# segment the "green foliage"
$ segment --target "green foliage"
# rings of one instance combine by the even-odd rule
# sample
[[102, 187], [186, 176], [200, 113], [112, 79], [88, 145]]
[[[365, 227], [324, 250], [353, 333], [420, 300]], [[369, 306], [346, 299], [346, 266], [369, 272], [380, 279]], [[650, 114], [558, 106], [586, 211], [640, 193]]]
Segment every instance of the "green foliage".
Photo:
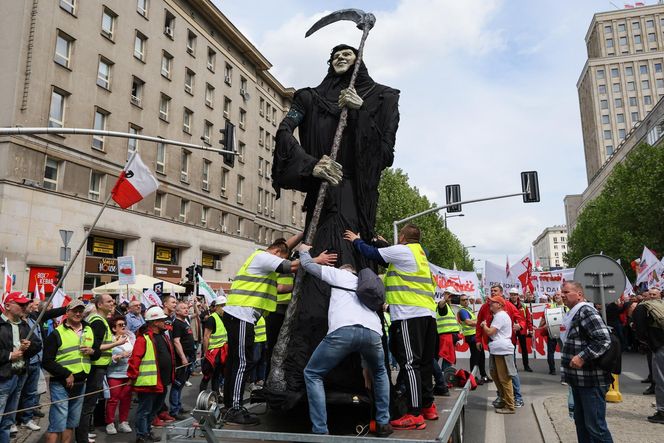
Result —
[[[418, 188], [408, 185], [408, 176], [400, 169], [390, 169], [383, 171], [379, 188], [380, 193], [376, 221], [376, 231], [391, 243], [393, 239], [393, 221], [399, 220], [434, 207], [425, 196], [420, 195]], [[445, 228], [441, 216], [435, 213], [418, 218], [412, 221], [421, 229], [423, 236], [422, 245], [429, 251], [429, 261], [441, 267], [451, 269], [455, 263], [458, 269], [473, 271], [473, 261], [457, 237]]]
[[577, 224], [568, 240], [568, 251], [565, 259], [570, 266], [574, 266], [585, 256], [601, 252], [615, 259], [620, 259], [623, 267], [634, 277], [630, 267], [631, 261], [640, 256], [644, 245], [660, 253], [664, 252], [664, 149], [660, 146], [653, 146], [642, 144], [629, 153], [625, 161], [616, 165], [600, 195], [586, 206], [579, 216]]

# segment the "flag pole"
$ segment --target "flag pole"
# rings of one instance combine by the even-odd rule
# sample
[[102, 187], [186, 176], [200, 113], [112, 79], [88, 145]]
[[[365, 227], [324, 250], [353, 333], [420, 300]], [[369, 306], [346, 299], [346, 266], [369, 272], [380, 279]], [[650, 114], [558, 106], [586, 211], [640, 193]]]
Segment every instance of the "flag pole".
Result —
[[[112, 197], [112, 193], [110, 192], [92, 224], [85, 234], [83, 239], [71, 260], [70, 260], [65, 269], [62, 276], [59, 280], [52, 293], [47, 300], [36, 321], [31, 327], [26, 339], [30, 339], [36, 328], [40, 325], [44, 315], [49, 305], [58, 291], [62, 286], [65, 279], [84, 246], [87, 244], [87, 241], [94, 228], [98, 222], [102, 214], [108, 205]], [[138, 151], [134, 151], [124, 168], [123, 171], [127, 171], [134, 159]]]

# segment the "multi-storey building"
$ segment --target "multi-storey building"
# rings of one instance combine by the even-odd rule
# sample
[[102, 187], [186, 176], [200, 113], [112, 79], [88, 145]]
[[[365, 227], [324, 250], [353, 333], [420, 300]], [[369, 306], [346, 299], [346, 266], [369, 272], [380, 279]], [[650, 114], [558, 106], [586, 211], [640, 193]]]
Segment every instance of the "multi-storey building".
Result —
[[283, 86], [269, 73], [270, 63], [210, 0], [54, 0], [46, 2], [5, 1], [0, 21], [0, 54], [3, 61], [0, 67], [1, 126], [90, 128], [134, 133], [217, 147], [225, 120], [235, 123], [239, 156], [232, 167], [215, 153], [130, 139], [95, 136], [26, 135], [0, 137], [0, 255], [7, 257], [19, 289], [32, 290], [36, 277], [47, 280], [62, 269], [59, 229], [73, 231], [72, 247], [80, 243], [113, 186], [129, 155], [136, 150], [158, 179], [160, 190], [125, 211], [112, 204], [92, 231], [86, 249], [65, 281], [67, 290], [87, 290], [116, 278], [117, 256], [134, 255], [138, 272], [180, 282], [185, 267], [195, 262], [203, 265], [206, 280], [228, 281], [253, 249], [303, 230], [302, 194], [285, 190], [278, 201], [269, 180], [277, 126], [289, 107], [294, 90]]
[[543, 232], [532, 242], [534, 257], [537, 264], [539, 261], [539, 266], [546, 270], [557, 268], [557, 269], [567, 267], [563, 256], [567, 251], [567, 228], [563, 225], [557, 225], [545, 228]]

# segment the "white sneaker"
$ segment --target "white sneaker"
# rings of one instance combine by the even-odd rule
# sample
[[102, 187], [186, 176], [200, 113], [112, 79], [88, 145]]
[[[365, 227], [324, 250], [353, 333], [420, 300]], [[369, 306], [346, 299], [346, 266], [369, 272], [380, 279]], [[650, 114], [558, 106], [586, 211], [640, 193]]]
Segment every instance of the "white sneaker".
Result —
[[97, 434], [95, 433], [88, 433], [88, 439], [91, 440], [95, 440], [97, 436]]
[[188, 381], [186, 381], [185, 384], [186, 387], [191, 387], [192, 385], [192, 383]]
[[121, 422], [118, 426], [117, 430], [122, 433], [130, 433], [133, 431], [132, 430], [128, 422]]
[[27, 428], [33, 431], [37, 431], [41, 430], [41, 427], [34, 422], [33, 420], [29, 420], [27, 423], [24, 423], [20, 426], [22, 427]]
[[117, 434], [117, 431], [115, 427], [114, 423], [111, 423], [106, 426], [106, 433], [109, 435], [113, 435]]
[[14, 434], [18, 433], [18, 429], [16, 425], [14, 424], [12, 424], [10, 428], [10, 434]]

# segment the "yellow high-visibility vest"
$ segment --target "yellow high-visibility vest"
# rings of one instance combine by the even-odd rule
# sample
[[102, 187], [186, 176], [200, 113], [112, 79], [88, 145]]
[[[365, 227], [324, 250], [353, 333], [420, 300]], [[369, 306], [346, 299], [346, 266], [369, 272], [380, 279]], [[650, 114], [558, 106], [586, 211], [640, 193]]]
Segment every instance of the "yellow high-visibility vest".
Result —
[[56, 353], [55, 362], [58, 363], [73, 374], [83, 372], [89, 375], [91, 368], [90, 356], [82, 354], [80, 350], [81, 347], [92, 347], [94, 336], [91, 328], [86, 324], [80, 336], [69, 327], [62, 324], [56, 328], [61, 340], [61, 344]]
[[208, 345], [208, 349], [214, 349], [222, 347], [227, 341], [227, 332], [223, 323], [218, 313], [214, 312], [211, 316], [215, 322], [215, 331], [210, 335]]
[[[276, 282], [280, 285], [294, 285], [294, 278], [293, 274], [280, 274]], [[291, 299], [292, 295], [292, 291], [287, 293], [277, 293], [277, 304], [287, 304]]]
[[434, 285], [431, 274], [428, 261], [422, 247], [417, 243], [405, 245], [411, 250], [416, 260], [417, 268], [415, 272], [409, 273], [397, 270], [393, 264], [389, 264], [385, 278], [386, 300], [388, 304], [415, 306], [429, 309], [434, 312], [436, 311], [436, 303], [434, 300]]
[[447, 303], [447, 313], [444, 315], [437, 314], [437, 330], [438, 334], [449, 333], [456, 333], [460, 331], [460, 328], [455, 315], [450, 305]]
[[266, 342], [267, 340], [265, 317], [260, 317], [256, 324], [254, 329], [255, 333], [255, 338], [254, 342], [257, 343]]
[[[465, 337], [466, 336], [475, 335], [476, 333], [476, 326], [471, 326], [467, 325], [464, 321], [459, 321], [459, 323], [461, 327], [461, 331]], [[476, 314], [470, 309], [463, 307], [459, 308], [465, 311], [470, 315], [470, 319], [472, 320], [476, 320]]]
[[157, 365], [153, 343], [149, 335], [145, 333], [144, 337], [146, 342], [146, 350], [139, 366], [139, 374], [133, 386], [156, 386], [158, 378]]
[[232, 306], [252, 307], [270, 312], [275, 312], [277, 304], [277, 284], [278, 274], [274, 271], [265, 276], [261, 275], [251, 275], [247, 270], [254, 258], [265, 251], [257, 250], [247, 259], [238, 272], [233, 281], [228, 298], [227, 305]]
[[[109, 326], [107, 320], [98, 314], [93, 314], [88, 320], [89, 325], [96, 320], [101, 320], [105, 327], [106, 331], [103, 340], [101, 344], [103, 345], [112, 344], [112, 334]], [[96, 360], [91, 362], [93, 366], [106, 366], [110, 364], [112, 359], [112, 349], [111, 348], [101, 351], [100, 357]]]

